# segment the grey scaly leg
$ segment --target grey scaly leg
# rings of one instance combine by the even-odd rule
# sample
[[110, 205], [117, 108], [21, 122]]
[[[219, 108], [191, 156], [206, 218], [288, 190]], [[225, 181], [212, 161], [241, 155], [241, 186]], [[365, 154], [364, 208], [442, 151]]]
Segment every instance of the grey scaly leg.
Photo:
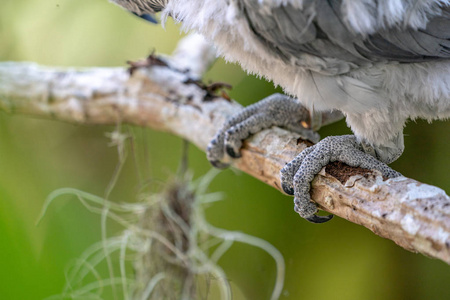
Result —
[[[316, 205], [309, 198], [310, 185], [315, 175], [328, 163], [334, 161], [341, 161], [351, 166], [380, 170], [385, 177], [395, 177], [401, 175], [387, 166], [383, 161], [388, 163], [396, 159], [403, 151], [403, 138], [400, 133], [390, 144], [395, 147], [373, 147], [367, 144], [358, 142], [354, 135], [328, 137], [313, 146], [306, 149], [280, 171], [283, 190], [287, 193], [295, 196], [294, 200], [295, 210], [302, 217], [313, 223], [322, 223], [331, 219], [332, 215], [323, 217], [315, 215], [318, 209]], [[310, 117], [310, 112], [296, 100], [284, 95], [274, 94], [261, 101], [246, 108], [229, 119], [219, 131], [209, 145], [207, 151], [208, 158], [215, 167], [227, 167], [221, 161], [226, 153], [233, 158], [241, 157], [239, 151], [242, 145], [242, 141], [250, 135], [272, 126], [279, 126], [298, 133], [303, 137], [314, 142], [318, 141], [319, 135], [308, 127], [318, 128], [322, 125], [329, 124], [342, 118], [342, 114], [334, 112], [324, 113], [317, 118]], [[301, 125], [303, 120], [310, 124], [307, 128]]]

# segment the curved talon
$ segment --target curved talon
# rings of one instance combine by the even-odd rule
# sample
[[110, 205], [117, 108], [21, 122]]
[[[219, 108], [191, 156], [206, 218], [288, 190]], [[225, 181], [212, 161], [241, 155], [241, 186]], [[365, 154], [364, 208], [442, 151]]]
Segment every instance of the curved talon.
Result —
[[294, 195], [294, 189], [292, 185], [287, 182], [282, 180], [281, 185], [284, 192], [289, 195]]
[[240, 158], [242, 156], [239, 152], [235, 152], [233, 148], [234, 147], [232, 147], [228, 145], [226, 145], [226, 151], [229, 156], [233, 158]]
[[219, 169], [225, 169], [230, 166], [229, 165], [229, 164], [221, 162], [222, 161], [216, 160], [211, 160], [209, 161], [212, 166]]
[[310, 216], [312, 217], [306, 217], [305, 219], [310, 222], [312, 223], [316, 223], [316, 224], [328, 222], [330, 220], [335, 216], [333, 215], [322, 216], [314, 215]]

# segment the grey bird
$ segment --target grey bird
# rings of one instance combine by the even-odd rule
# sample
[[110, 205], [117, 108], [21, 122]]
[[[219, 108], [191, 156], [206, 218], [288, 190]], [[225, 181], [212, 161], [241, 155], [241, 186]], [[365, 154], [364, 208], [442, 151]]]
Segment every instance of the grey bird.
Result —
[[[313, 130], [344, 117], [355, 135], [329, 136], [303, 151], [280, 171], [283, 191], [294, 196], [295, 211], [310, 222], [323, 223], [332, 217], [316, 216], [317, 206], [309, 199], [310, 184], [315, 175], [330, 161], [341, 161], [349, 165], [378, 170], [387, 178], [401, 175], [387, 166], [401, 155], [404, 149], [403, 128], [407, 119], [423, 118], [429, 120], [450, 118], [450, 0], [215, 0], [109, 0], [138, 15], [161, 12], [162, 22], [169, 16], [183, 24], [183, 29], [196, 31], [215, 44], [220, 55], [229, 61], [238, 62], [247, 71], [264, 77], [283, 87], [286, 94], [294, 97], [276, 94], [246, 108], [229, 119], [210, 144], [207, 151], [209, 159], [214, 166], [225, 167], [222, 162], [224, 155], [238, 158], [242, 140], [262, 129], [274, 126], [281, 126], [311, 138], [315, 137]], [[310, 120], [310, 126], [303, 127], [301, 121]]]

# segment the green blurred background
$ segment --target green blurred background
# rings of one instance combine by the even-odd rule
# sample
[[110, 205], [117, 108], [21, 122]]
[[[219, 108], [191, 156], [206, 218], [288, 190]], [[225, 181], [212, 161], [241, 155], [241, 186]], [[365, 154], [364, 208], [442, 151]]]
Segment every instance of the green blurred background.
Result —
[[[35, 223], [47, 195], [57, 188], [72, 187], [95, 194], [103, 195], [118, 162], [117, 149], [110, 146], [105, 133], [113, 131], [114, 127], [79, 126], [0, 112], [0, 299], [40, 299], [60, 293], [65, 282], [64, 271], [70, 261], [80, 256], [87, 247], [100, 240], [100, 216], [89, 212], [72, 196], [58, 198], [38, 228]], [[210, 186], [210, 191], [225, 191], [226, 199], [207, 208], [207, 218], [215, 226], [244, 232], [267, 240], [281, 251], [286, 261], [286, 281], [282, 299], [450, 299], [450, 267], [443, 262], [408, 252], [364, 228], [338, 218], [324, 225], [312, 225], [300, 219], [293, 211], [292, 199], [246, 175], [226, 170], [219, 174]], [[160, 53], [171, 53], [180, 37], [177, 26], [169, 20], [165, 30], [142, 21], [103, 0], [0, 0], [0, 60], [29, 61], [55, 66], [124, 66], [126, 60], [144, 57], [153, 49]], [[151, 130], [123, 126], [134, 135], [136, 148], [129, 158], [110, 199], [120, 202], [135, 202], [139, 183], [144, 179], [164, 181], [177, 169], [182, 143], [179, 138]], [[450, 193], [449, 122], [427, 122], [409, 122], [405, 130], [406, 152], [393, 166], [405, 175], [440, 187]], [[237, 244], [219, 261], [229, 279], [249, 299], [268, 299], [273, 285], [275, 267], [272, 259], [261, 250]], [[247, 75], [238, 67], [219, 60], [207, 75], [205, 79], [228, 82], [234, 87], [230, 94], [233, 99], [245, 99], [247, 105], [274, 92], [273, 85]], [[203, 152], [192, 146], [188, 159], [197, 178], [210, 169]], [[344, 122], [321, 129], [321, 136], [350, 133]], [[137, 169], [131, 158], [132, 154], [141, 157], [141, 166]], [[120, 232], [121, 228], [110, 225], [110, 234]]]

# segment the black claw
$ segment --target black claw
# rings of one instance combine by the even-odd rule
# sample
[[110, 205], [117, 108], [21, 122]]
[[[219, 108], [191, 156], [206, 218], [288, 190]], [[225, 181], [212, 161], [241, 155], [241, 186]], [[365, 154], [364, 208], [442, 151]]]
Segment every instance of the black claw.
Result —
[[210, 161], [211, 165], [213, 165], [213, 167], [220, 169], [224, 169], [228, 167], [229, 165], [229, 164], [224, 163], [218, 160], [213, 160], [215, 161]]
[[289, 195], [294, 195], [294, 191], [293, 187], [286, 183], [282, 182], [282, 188], [285, 193]]
[[232, 147], [228, 146], [226, 146], [226, 151], [229, 156], [233, 158], [240, 158], [241, 156], [242, 155], [238, 152], [236, 153]]
[[305, 218], [309, 222], [318, 224], [320, 223], [324, 223], [332, 219], [334, 215], [330, 215], [324, 216], [313, 215], [313, 216]]

